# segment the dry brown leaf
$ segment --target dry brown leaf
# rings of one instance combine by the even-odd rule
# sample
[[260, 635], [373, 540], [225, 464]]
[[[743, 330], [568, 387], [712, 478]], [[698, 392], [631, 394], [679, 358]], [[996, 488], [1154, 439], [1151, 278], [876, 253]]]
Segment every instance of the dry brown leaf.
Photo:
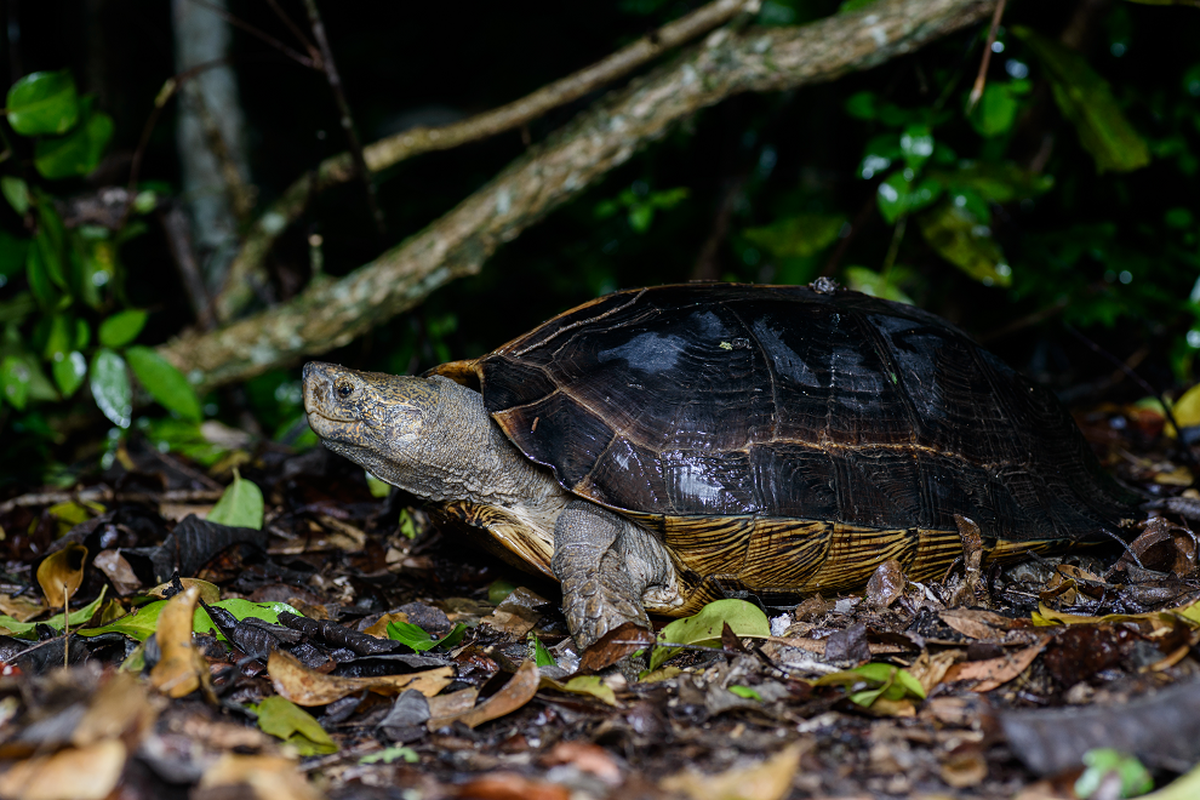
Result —
[[[199, 599], [210, 604], [218, 602], [221, 598], [219, 587], [210, 582], [194, 578], [180, 578], [179, 583], [185, 589], [196, 587], [199, 592]], [[174, 591], [176, 586], [175, 581], [158, 584], [147, 592], [147, 596], [163, 599], [167, 598]]]
[[137, 577], [127, 560], [116, 550], [109, 549], [99, 552], [92, 563], [106, 576], [118, 595], [125, 596], [130, 595], [142, 588], [142, 583]]
[[461, 722], [471, 728], [483, 723], [506, 715], [524, 706], [534, 697], [539, 686], [539, 671], [533, 661], [527, 659], [504, 687], [476, 707], [460, 713], [443, 717], [432, 717], [427, 723], [428, 730], [435, 730], [455, 722]]
[[944, 782], [956, 789], [964, 789], [976, 786], [984, 781], [988, 774], [988, 765], [981, 746], [975, 742], [967, 742], [940, 758], [940, 776]]
[[404, 612], [396, 612], [382, 615], [378, 620], [368, 627], [362, 630], [363, 633], [383, 639], [389, 639], [387, 628], [388, 624], [392, 622], [408, 622], [408, 615]]
[[115, 790], [125, 765], [127, 752], [124, 744], [118, 739], [106, 739], [82, 748], [66, 748], [51, 755], [39, 756], [17, 763], [0, 776], [0, 797], [24, 800], [103, 800]]
[[801, 740], [790, 745], [764, 761], [748, 767], [733, 769], [719, 775], [712, 775], [689, 769], [666, 778], [661, 783], [661, 787], [668, 792], [683, 794], [696, 800], [780, 800], [788, 794], [799, 766], [800, 758], [813, 744], [808, 740]]
[[1047, 639], [1044, 639], [1037, 644], [1005, 655], [997, 658], [956, 664], [948, 670], [944, 678], [944, 682], [967, 681], [976, 681], [975, 685], [969, 687], [976, 692], [987, 692], [1000, 686], [1016, 677], [1027, 668], [1045, 647]]
[[72, 733], [71, 740], [74, 745], [82, 747], [107, 739], [121, 738], [132, 744], [140, 741], [153, 724], [158, 714], [158, 710], [148, 694], [144, 685], [131, 672], [117, 671], [109, 675], [104, 683], [94, 694], [87, 710]]
[[557, 744], [541, 761], [542, 766], [549, 767], [568, 764], [583, 772], [593, 775], [609, 786], [619, 786], [623, 781], [620, 768], [613, 756], [606, 750], [598, 745], [589, 742], [575, 741], [564, 741]]
[[268, 663], [268, 671], [277, 694], [301, 706], [324, 705], [355, 693], [370, 691], [387, 696], [395, 695], [408, 689], [416, 689], [429, 698], [435, 695], [453, 681], [453, 667], [446, 666], [410, 674], [369, 677], [343, 677], [327, 675], [310, 670], [289, 654], [278, 650], [271, 653]]
[[958, 649], [943, 651], [931, 656], [927, 651], [923, 651], [919, 657], [906, 669], [921, 685], [927, 697], [935, 687], [942, 682], [949, 669], [964, 656], [964, 651]]
[[20, 622], [25, 622], [37, 616], [46, 610], [46, 605], [33, 597], [24, 595], [16, 597], [6, 594], [0, 594], [0, 613], [7, 615]]
[[474, 687], [469, 687], [458, 691], [443, 695], [428, 698], [428, 706], [431, 719], [456, 716], [473, 708], [478, 696], [478, 689]]
[[230, 754], [223, 754], [204, 774], [199, 783], [199, 789], [243, 785], [251, 787], [254, 796], [260, 800], [320, 800], [322, 794], [312, 787], [299, 771], [294, 761], [280, 756], [253, 756]]
[[162, 656], [149, 673], [151, 684], [162, 693], [173, 698], [183, 697], [200, 688], [210, 678], [207, 663], [193, 644], [193, 618], [199, 595], [199, 588], [192, 586], [171, 598], [160, 614], [155, 634]]
[[88, 551], [86, 547], [77, 543], [71, 543], [47, 556], [38, 567], [36, 575], [37, 580], [50, 607], [61, 609], [70, 598], [77, 591], [83, 580], [83, 569]]
[[572, 794], [566, 786], [526, 777], [513, 772], [496, 772], [475, 779], [459, 786], [452, 796], [466, 800], [568, 800]]

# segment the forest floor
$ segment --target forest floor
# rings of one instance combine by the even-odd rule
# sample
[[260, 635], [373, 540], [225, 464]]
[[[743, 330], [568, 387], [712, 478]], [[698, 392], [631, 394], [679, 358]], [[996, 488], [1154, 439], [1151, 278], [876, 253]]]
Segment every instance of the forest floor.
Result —
[[[131, 440], [101, 481], [63, 493], [24, 495], [0, 504], [0, 797], [60, 798], [521, 798], [747, 798], [1106, 798], [1146, 791], [1136, 775], [1183, 791], [1200, 756], [1200, 586], [1195, 535], [1177, 515], [1145, 516], [1130, 528], [1131, 551], [1099, 549], [1007, 568], [955, 569], [941, 582], [911, 583], [894, 562], [882, 566], [864, 596], [810, 597], [784, 607], [767, 607], [771, 636], [738, 637], [732, 628], [647, 670], [645, 662], [591, 676], [571, 676], [579, 660], [561, 617], [556, 589], [491, 558], [460, 533], [433, 525], [409, 497], [373, 498], [360, 471], [320, 447], [296, 454], [268, 444], [241, 454], [239, 473], [262, 489], [266, 508], [261, 529], [220, 525], [204, 518], [233, 475], [228, 461], [209, 471]], [[1153, 419], [1113, 407], [1080, 420], [1119, 477], [1154, 495], [1175, 494], [1192, 479]], [[216, 629], [192, 636], [206, 608]], [[64, 584], [72, 607], [67, 633], [61, 611]], [[1139, 757], [1135, 762], [1096, 750], [1104, 746]]]

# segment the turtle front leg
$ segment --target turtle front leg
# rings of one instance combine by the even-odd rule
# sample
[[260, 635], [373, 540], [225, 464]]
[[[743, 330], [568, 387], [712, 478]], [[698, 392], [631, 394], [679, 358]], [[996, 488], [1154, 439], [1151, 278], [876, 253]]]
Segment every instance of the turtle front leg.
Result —
[[578, 646], [585, 650], [598, 642], [608, 633], [630, 623], [638, 629], [632, 636], [628, 652], [653, 639], [652, 627], [643, 603], [643, 595], [650, 586], [667, 582], [674, 569], [658, 542], [632, 522], [590, 502], [575, 499], [569, 504], [556, 521], [552, 570], [561, 583], [564, 613], [570, 630]]

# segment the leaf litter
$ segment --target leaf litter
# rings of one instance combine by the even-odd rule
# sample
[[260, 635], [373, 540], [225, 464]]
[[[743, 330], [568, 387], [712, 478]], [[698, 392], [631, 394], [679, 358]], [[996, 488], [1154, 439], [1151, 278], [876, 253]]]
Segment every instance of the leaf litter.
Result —
[[[1156, 785], [1156, 797], [1187, 797], [1200, 759], [1200, 593], [1196, 538], [1176, 499], [1141, 523], [1128, 552], [1034, 560], [1005, 570], [981, 567], [964, 524], [964, 564], [940, 581], [912, 584], [897, 561], [883, 563], [861, 596], [804, 598], [780, 607], [727, 598], [690, 619], [663, 622], [655, 642], [615, 668], [588, 670], [606, 657], [576, 651], [559, 613], [557, 590], [491, 559], [452, 529], [437, 526], [407, 497], [374, 498], [363, 474], [318, 449], [293, 456], [268, 447], [245, 455], [225, 497], [212, 508], [211, 478], [131, 440], [122, 485], [151, 487], [130, 499], [106, 487], [88, 487], [87, 503], [9, 504], [1, 516], [5, 565], [0, 594], [0, 797], [153, 797], [184, 788], [196, 797], [598, 798], [1071, 797]], [[1162, 495], [1179, 491], [1155, 477], [1179, 470], [1162, 452], [1127, 457], [1125, 471]], [[631, 647], [617, 635], [612, 653]]]

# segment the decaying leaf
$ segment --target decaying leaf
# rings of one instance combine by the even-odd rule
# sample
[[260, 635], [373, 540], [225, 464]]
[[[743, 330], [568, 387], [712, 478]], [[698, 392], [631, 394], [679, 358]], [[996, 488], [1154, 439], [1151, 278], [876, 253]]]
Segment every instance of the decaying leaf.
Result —
[[102, 572], [109, 581], [118, 595], [127, 596], [135, 593], [142, 587], [142, 581], [138, 579], [128, 561], [122, 556], [118, 550], [102, 550], [93, 561], [94, 566]]
[[792, 744], [760, 763], [747, 767], [733, 769], [718, 775], [711, 775], [695, 770], [687, 770], [665, 778], [660, 784], [664, 790], [684, 795], [697, 800], [780, 800], [788, 794], [799, 766], [800, 758], [813, 744], [808, 740], [801, 740]]
[[170, 599], [160, 613], [155, 634], [163, 657], [152, 668], [150, 675], [151, 684], [162, 693], [174, 698], [183, 697], [199, 688], [210, 679], [207, 664], [193, 642], [193, 621], [200, 591], [193, 586]]
[[538, 669], [531, 660], [526, 660], [504, 687], [477, 706], [460, 713], [443, 717], [432, 717], [427, 724], [429, 730], [435, 730], [455, 722], [460, 722], [472, 728], [488, 721], [502, 717], [522, 707], [530, 701], [536, 693], [539, 685], [539, 676]]
[[285, 741], [294, 747], [301, 756], [329, 754], [337, 752], [338, 747], [317, 721], [309, 714], [287, 699], [279, 696], [266, 697], [254, 709], [258, 716], [259, 728], [269, 734]]
[[47, 556], [38, 567], [36, 577], [49, 605], [53, 608], [62, 608], [78, 589], [83, 579], [83, 569], [88, 551], [82, 544], [70, 543]]
[[0, 775], [0, 797], [24, 800], [104, 800], [115, 790], [125, 765], [127, 756], [127, 748], [120, 739], [104, 739], [84, 747], [68, 747], [50, 755], [38, 756], [17, 763]]
[[965, 681], [975, 681], [971, 688], [975, 692], [987, 692], [1004, 684], [1021, 674], [1045, 648], [1048, 637], [1039, 643], [1006, 655], [991, 659], [955, 664], [945, 673], [944, 682]]
[[300, 706], [324, 705], [352, 694], [369, 691], [388, 696], [397, 694], [407, 689], [416, 689], [428, 697], [435, 695], [453, 680], [453, 668], [447, 666], [408, 674], [371, 677], [343, 677], [327, 675], [310, 670], [289, 654], [278, 650], [271, 653], [268, 663], [268, 673], [278, 694]]
[[293, 761], [279, 756], [251, 756], [228, 753], [219, 758], [204, 774], [199, 783], [199, 789], [244, 785], [249, 787], [257, 800], [278, 800], [283, 797], [292, 800], [320, 800], [321, 794], [308, 783]]
[[118, 671], [110, 674], [92, 698], [86, 711], [71, 735], [71, 740], [74, 745], [81, 747], [89, 746], [107, 739], [121, 738], [131, 742], [140, 741], [145, 733], [150, 730], [158, 714], [158, 707], [147, 692], [144, 683], [129, 672]]

